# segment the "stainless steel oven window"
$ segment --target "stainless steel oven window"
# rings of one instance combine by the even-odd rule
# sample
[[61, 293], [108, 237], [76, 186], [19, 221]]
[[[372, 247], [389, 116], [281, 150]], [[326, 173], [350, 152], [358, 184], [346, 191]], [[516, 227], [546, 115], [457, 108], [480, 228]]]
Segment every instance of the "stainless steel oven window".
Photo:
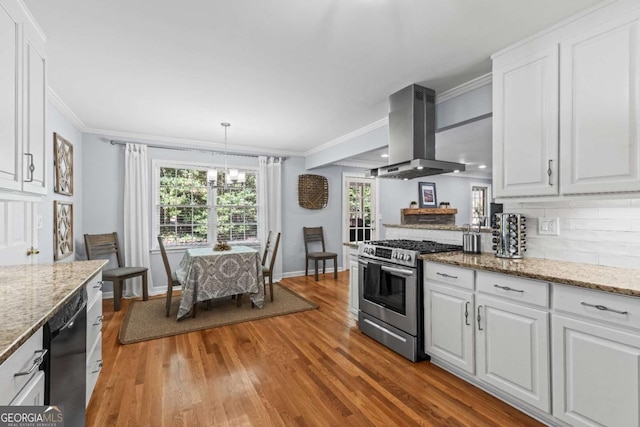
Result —
[[[397, 313], [404, 315], [406, 314], [406, 293], [407, 281], [406, 277], [396, 275], [381, 268], [379, 272], [373, 272], [374, 268], [370, 262], [371, 268], [365, 267], [364, 271], [365, 275], [363, 293], [364, 299], [370, 301]], [[371, 274], [376, 274], [378, 277], [371, 278]]]

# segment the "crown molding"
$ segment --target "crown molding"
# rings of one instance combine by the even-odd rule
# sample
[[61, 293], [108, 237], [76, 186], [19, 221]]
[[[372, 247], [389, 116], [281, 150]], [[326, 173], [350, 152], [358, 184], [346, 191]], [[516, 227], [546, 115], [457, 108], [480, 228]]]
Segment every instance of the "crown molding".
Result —
[[469, 81], [444, 92], [436, 96], [436, 104], [438, 104], [459, 96], [463, 94], [474, 90], [492, 83], [492, 73], [490, 72]]
[[372, 123], [368, 125], [332, 140], [315, 147], [301, 154], [305, 157], [325, 150], [338, 145], [342, 143], [353, 139], [357, 137], [384, 126], [388, 124], [388, 117], [384, 117], [384, 118]]
[[23, 11], [26, 15], [29, 21], [34, 27], [45, 43], [47, 41], [47, 37], [46, 35], [33, 16], [31, 12], [24, 2], [22, 0], [18, 0], [18, 2]]
[[47, 98], [73, 125], [77, 129], [82, 132], [83, 132], [87, 129], [85, 125], [75, 113], [71, 109], [59, 96], [52, 88], [48, 86], [47, 89]]

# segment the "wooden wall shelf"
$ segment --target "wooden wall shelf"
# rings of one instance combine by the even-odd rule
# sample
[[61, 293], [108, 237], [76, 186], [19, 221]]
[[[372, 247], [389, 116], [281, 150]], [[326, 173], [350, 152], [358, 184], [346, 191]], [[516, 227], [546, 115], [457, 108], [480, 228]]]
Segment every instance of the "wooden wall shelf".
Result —
[[406, 208], [401, 210], [401, 224], [420, 224], [443, 225], [455, 225], [455, 214], [457, 214], [457, 209], [453, 208]]
[[453, 215], [457, 214], [457, 209], [453, 208], [406, 208], [402, 210], [402, 215], [420, 215], [424, 214], [435, 215]]

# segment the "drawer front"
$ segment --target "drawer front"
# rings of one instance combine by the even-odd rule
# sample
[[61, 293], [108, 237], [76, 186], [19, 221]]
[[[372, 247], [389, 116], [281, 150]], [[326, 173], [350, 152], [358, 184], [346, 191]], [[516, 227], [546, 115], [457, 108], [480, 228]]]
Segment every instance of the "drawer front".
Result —
[[424, 263], [424, 273], [425, 281], [434, 281], [451, 285], [473, 291], [474, 289], [474, 270], [460, 267], [426, 261]]
[[40, 406], [44, 405], [45, 379], [44, 371], [38, 371], [35, 375], [27, 384], [11, 403], [11, 406]]
[[29, 381], [33, 377], [39, 372], [38, 367], [34, 368], [29, 374], [15, 376], [16, 373], [27, 372], [34, 364], [38, 365], [38, 359], [41, 355], [40, 351], [44, 348], [43, 343], [43, 331], [41, 327], [40, 329], [12, 354], [0, 367], [0, 405], [8, 405], [20, 392]]
[[533, 305], [545, 308], [549, 308], [549, 284], [545, 282], [513, 276], [482, 271], [478, 271], [476, 279], [477, 289], [482, 292], [510, 300]]
[[606, 292], [565, 285], [554, 284], [553, 299], [553, 308], [557, 311], [561, 311], [586, 317], [593, 320], [610, 322], [619, 325], [640, 329], [640, 298], [627, 296]]
[[87, 354], [86, 389], [86, 399], [85, 406], [88, 406], [93, 391], [102, 368], [102, 338], [100, 333], [94, 345]]
[[103, 320], [102, 311], [102, 292], [98, 292], [89, 303], [87, 314], [86, 348], [91, 349], [97, 337], [101, 332]]
[[87, 297], [87, 301], [91, 302], [95, 297], [97, 293], [102, 291], [102, 277], [100, 272], [90, 279], [86, 285]]

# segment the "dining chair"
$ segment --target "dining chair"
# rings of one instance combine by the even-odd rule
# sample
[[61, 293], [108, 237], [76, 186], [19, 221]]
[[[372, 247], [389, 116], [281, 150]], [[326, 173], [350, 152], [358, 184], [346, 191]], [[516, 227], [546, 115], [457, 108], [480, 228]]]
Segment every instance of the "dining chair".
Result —
[[88, 234], [84, 234], [85, 245], [89, 261], [98, 257], [108, 256], [115, 254], [117, 262], [117, 268], [106, 269], [102, 271], [102, 280], [113, 282], [114, 298], [114, 311], [120, 311], [120, 306], [124, 281], [136, 277], [142, 277], [143, 300], [148, 301], [148, 289], [147, 287], [148, 267], [126, 267], [123, 262], [117, 234], [116, 232], [113, 233], [93, 235]]
[[[170, 313], [172, 295], [174, 286], [178, 286], [181, 284], [178, 280], [175, 272], [171, 270], [166, 252], [163, 241], [161, 235], [158, 235], [157, 238], [159, 245], [163, 262], [167, 276], [167, 285], [166, 308], [166, 317], [169, 317]], [[193, 317], [195, 317], [195, 309], [193, 312]]]
[[[309, 260], [313, 260], [315, 269], [315, 281], [318, 281], [318, 262], [322, 261], [323, 274], [326, 272], [325, 267], [326, 261], [332, 259], [334, 264], [334, 278], [337, 279], [337, 253], [326, 251], [323, 230], [323, 226], [318, 227], [303, 227], [303, 231], [305, 248], [305, 276], [308, 276], [308, 266]], [[322, 251], [309, 251], [310, 247], [318, 246], [319, 243]]]
[[[272, 303], [274, 301], [273, 288], [273, 275], [274, 265], [277, 254], [278, 249], [281, 236], [280, 231], [277, 235], [275, 241], [274, 245], [272, 239], [273, 234], [270, 230], [269, 232], [262, 259], [261, 266], [263, 281], [263, 285], [266, 293], [266, 283], [265, 276], [268, 276], [269, 280], [270, 294], [270, 299]], [[266, 265], [269, 254], [271, 252], [271, 257], [268, 265]]]

